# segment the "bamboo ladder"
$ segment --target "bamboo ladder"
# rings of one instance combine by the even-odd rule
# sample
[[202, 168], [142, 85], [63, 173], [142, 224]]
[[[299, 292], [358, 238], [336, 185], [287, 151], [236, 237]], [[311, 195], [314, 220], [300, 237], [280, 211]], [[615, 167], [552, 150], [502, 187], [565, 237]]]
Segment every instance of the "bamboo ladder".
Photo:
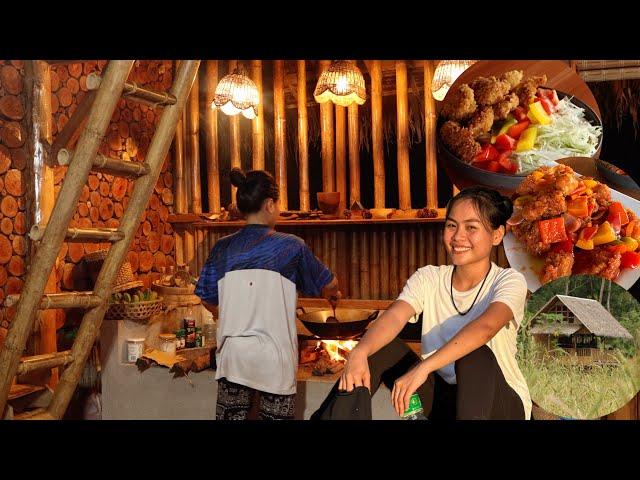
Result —
[[[67, 365], [55, 389], [50, 406], [15, 416], [19, 419], [60, 419], [66, 410], [83, 370], [85, 363], [99, 332], [113, 284], [137, 230], [141, 215], [146, 208], [174, 136], [175, 130], [198, 70], [199, 60], [182, 61], [177, 70], [174, 83], [169, 92], [154, 92], [126, 82], [134, 60], [117, 60], [109, 63], [102, 78], [94, 76], [92, 89], [97, 90], [84, 128], [74, 152], [63, 150], [50, 152], [57, 157], [59, 163], [70, 165], [46, 229], [38, 234], [42, 242], [34, 257], [21, 294], [12, 298], [17, 304], [17, 310], [0, 355], [0, 415], [5, 409], [11, 384], [15, 375]], [[134, 100], [160, 105], [164, 108], [143, 164], [107, 158], [97, 153], [119, 99], [123, 94]], [[118, 228], [72, 229], [68, 228], [84, 185], [92, 168], [113, 175], [135, 178], [131, 199]], [[46, 283], [64, 239], [88, 242], [112, 242], [111, 247], [99, 274], [93, 291], [43, 294]], [[52, 354], [21, 358], [34, 322], [36, 309], [81, 308], [86, 309], [80, 328], [71, 350]]]

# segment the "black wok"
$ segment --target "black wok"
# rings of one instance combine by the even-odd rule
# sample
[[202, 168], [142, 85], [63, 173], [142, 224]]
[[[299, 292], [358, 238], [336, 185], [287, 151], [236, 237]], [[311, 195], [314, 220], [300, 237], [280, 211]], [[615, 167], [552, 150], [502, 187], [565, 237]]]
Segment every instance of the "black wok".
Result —
[[323, 339], [344, 340], [355, 338], [363, 334], [370, 322], [378, 316], [379, 310], [370, 310], [343, 308], [338, 308], [334, 311], [337, 322], [327, 322], [327, 318], [334, 316], [333, 310], [322, 310], [306, 313], [302, 307], [297, 308], [303, 313], [298, 313], [298, 317], [307, 329], [314, 335]]

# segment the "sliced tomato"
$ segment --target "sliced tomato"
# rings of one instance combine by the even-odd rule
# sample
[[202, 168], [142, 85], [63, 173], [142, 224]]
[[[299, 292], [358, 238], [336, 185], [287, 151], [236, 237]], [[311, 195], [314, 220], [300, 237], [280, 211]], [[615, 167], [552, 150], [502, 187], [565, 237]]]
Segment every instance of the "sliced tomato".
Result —
[[473, 163], [482, 162], [486, 162], [497, 159], [499, 154], [498, 150], [491, 144], [486, 144], [480, 151], [473, 159]]
[[502, 134], [496, 137], [495, 146], [500, 152], [510, 151], [514, 149], [517, 143], [515, 139], [506, 134]]
[[625, 225], [629, 223], [628, 215], [623, 205], [619, 202], [613, 202], [609, 207], [609, 217], [616, 214], [620, 214], [621, 225]]
[[621, 214], [619, 213], [610, 213], [607, 219], [607, 220], [611, 225], [616, 234], [620, 234], [622, 227], [622, 223]]
[[586, 227], [582, 229], [580, 233], [579, 238], [585, 240], [589, 240], [593, 238], [597, 232], [599, 227], [595, 226], [590, 226], [592, 227]]
[[514, 139], [518, 139], [523, 131], [530, 126], [531, 121], [527, 119], [517, 124], [512, 126], [508, 129], [507, 134]]
[[501, 168], [504, 173], [512, 174], [516, 173], [517, 169], [517, 165], [511, 161], [510, 156], [512, 152], [510, 150], [508, 151], [502, 152], [499, 156], [497, 160]]
[[564, 252], [565, 253], [572, 253], [573, 251], [573, 246], [574, 242], [570, 239], [567, 240], [555, 243], [552, 248], [552, 252], [560, 253]]
[[520, 106], [519, 106], [511, 113], [518, 122], [522, 122], [526, 120], [528, 120], [527, 113], [526, 109]]
[[556, 90], [552, 89], [543, 88], [539, 88], [538, 87], [537, 94], [540, 98], [546, 98], [551, 101], [551, 102], [554, 106], [558, 105], [559, 101], [559, 99]]
[[567, 204], [568, 212], [572, 215], [579, 218], [583, 218], [589, 216], [588, 204], [588, 200], [586, 196], [581, 196], [571, 200]]
[[493, 172], [498, 172], [500, 169], [500, 164], [496, 161], [490, 161], [487, 163], [486, 170]]
[[610, 252], [615, 253], [619, 253], [624, 254], [628, 249], [627, 247], [624, 243], [620, 242], [618, 243], [613, 243], [607, 246], [606, 249]]
[[540, 101], [545, 111], [548, 115], [550, 115], [554, 113], [556, 109], [552, 102], [547, 98], [541, 98]]
[[621, 268], [637, 268], [640, 264], [640, 254], [635, 252], [626, 252], [621, 255]]

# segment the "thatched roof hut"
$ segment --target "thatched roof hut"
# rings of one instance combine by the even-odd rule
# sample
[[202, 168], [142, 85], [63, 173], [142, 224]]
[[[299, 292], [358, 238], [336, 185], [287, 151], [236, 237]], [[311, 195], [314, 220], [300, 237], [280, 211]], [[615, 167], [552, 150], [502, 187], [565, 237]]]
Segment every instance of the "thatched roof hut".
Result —
[[[554, 295], [531, 319], [531, 333], [546, 335], [554, 334], [570, 336], [583, 328], [597, 337], [610, 338], [618, 338], [632, 341], [633, 336], [596, 300], [563, 295]], [[545, 322], [541, 316], [546, 313], [557, 313], [562, 315], [562, 321], [551, 323]]]

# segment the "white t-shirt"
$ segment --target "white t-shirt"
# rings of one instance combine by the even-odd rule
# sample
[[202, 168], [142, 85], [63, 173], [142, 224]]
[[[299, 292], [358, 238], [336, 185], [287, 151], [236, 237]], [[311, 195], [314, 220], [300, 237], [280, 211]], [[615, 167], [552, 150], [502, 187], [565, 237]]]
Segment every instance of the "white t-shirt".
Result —
[[[444, 345], [466, 325], [485, 312], [492, 302], [502, 302], [512, 309], [514, 318], [493, 337], [486, 345], [491, 349], [506, 380], [523, 401], [526, 419], [530, 418], [532, 405], [528, 387], [516, 361], [517, 341], [517, 331], [523, 319], [527, 290], [526, 280], [522, 274], [511, 268], [503, 269], [492, 262], [490, 272], [472, 309], [465, 316], [459, 315], [451, 301], [450, 292], [451, 278], [453, 271], [453, 265], [434, 266], [430, 265], [418, 269], [408, 280], [398, 299], [406, 302], [411, 305], [417, 314], [423, 313], [421, 350], [423, 358], [427, 358]], [[481, 282], [470, 290], [462, 292], [453, 289], [454, 300], [458, 310], [464, 312], [471, 306], [482, 284]], [[438, 370], [441, 377], [449, 384], [456, 384], [454, 362]]]

